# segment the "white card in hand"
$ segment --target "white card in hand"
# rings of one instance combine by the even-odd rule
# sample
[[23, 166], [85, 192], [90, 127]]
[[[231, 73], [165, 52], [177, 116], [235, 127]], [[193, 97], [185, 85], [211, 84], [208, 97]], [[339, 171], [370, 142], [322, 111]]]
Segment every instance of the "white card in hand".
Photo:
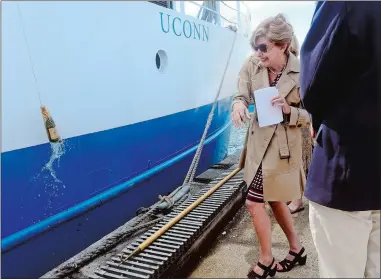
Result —
[[256, 110], [258, 118], [259, 127], [269, 126], [274, 124], [278, 124], [283, 121], [282, 107], [278, 106], [272, 106], [271, 101], [274, 97], [279, 96], [279, 93], [276, 87], [269, 87], [261, 89], [254, 91], [255, 105]]

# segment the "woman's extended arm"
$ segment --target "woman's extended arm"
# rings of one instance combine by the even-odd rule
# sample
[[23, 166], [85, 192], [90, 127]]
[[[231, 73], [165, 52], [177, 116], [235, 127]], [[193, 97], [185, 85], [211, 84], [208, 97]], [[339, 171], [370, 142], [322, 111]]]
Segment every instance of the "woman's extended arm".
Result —
[[245, 61], [239, 74], [238, 81], [238, 91], [237, 95], [233, 98], [232, 107], [232, 121], [236, 127], [241, 127], [243, 121], [245, 123], [249, 118], [250, 120], [250, 115], [248, 111], [248, 107], [250, 102], [251, 87], [250, 82], [249, 68], [250, 58]]
[[248, 58], [244, 63], [239, 74], [238, 79], [238, 91], [237, 95], [233, 98], [232, 108], [234, 108], [234, 105], [239, 102], [243, 103], [246, 107], [248, 107], [250, 102], [251, 86], [249, 74], [249, 68], [250, 58]]

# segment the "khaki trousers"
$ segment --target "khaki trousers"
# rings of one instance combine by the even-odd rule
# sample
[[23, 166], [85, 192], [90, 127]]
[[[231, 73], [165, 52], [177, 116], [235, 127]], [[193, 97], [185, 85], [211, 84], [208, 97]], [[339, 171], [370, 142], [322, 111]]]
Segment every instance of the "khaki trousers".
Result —
[[364, 211], [350, 212], [338, 210], [326, 207], [310, 201], [309, 212], [310, 227], [314, 243], [318, 254], [319, 264], [320, 278], [380, 278], [380, 211]]

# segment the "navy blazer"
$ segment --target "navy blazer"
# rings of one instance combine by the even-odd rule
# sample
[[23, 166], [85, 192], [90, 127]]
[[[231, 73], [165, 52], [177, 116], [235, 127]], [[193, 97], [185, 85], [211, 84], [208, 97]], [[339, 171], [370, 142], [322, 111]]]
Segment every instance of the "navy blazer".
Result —
[[349, 211], [377, 210], [381, 209], [381, 181], [379, 128], [381, 119], [378, 107], [378, 96], [381, 92], [381, 2], [319, 2], [316, 7], [311, 26], [301, 49], [301, 71], [300, 76], [301, 96], [306, 108], [312, 116], [312, 121], [316, 134], [316, 144], [308, 175], [305, 196], [310, 200], [328, 207]]

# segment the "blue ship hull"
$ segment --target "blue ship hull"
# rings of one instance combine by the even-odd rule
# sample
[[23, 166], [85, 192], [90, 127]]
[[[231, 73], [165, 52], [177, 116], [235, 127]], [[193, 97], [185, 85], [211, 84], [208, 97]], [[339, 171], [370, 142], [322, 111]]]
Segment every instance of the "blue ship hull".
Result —
[[[212, 106], [211, 104], [199, 108], [123, 127], [67, 139], [65, 140], [66, 152], [54, 166], [56, 178], [63, 182], [58, 182], [48, 173], [40, 172], [50, 156], [50, 143], [3, 153], [2, 159], [2, 278], [36, 277], [40, 276], [79, 252], [134, 217], [137, 208], [150, 206], [158, 200], [158, 195], [170, 192], [182, 183], [190, 165]], [[227, 153], [230, 131], [230, 110], [231, 98], [220, 100], [205, 144], [197, 173], [201, 173], [214, 164], [224, 159]]]

